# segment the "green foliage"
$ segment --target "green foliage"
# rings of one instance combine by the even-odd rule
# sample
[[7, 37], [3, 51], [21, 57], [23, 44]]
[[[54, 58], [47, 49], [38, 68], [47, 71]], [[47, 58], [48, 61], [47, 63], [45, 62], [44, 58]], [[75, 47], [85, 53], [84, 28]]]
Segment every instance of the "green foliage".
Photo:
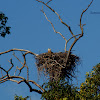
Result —
[[19, 96], [15, 95], [14, 100], [26, 100], [30, 97], [28, 96], [24, 98], [21, 97], [23, 96]]
[[89, 73], [88, 71], [86, 74], [86, 78], [85, 82], [81, 84], [80, 89], [80, 98], [83, 100], [100, 100], [100, 64], [99, 64], [94, 67], [93, 68], [91, 72]]
[[42, 94], [42, 100], [46, 100], [44, 99], [49, 100], [100, 100], [100, 64], [99, 64], [95, 66], [94, 66], [91, 72], [87, 72], [86, 75], [86, 79], [84, 83], [82, 83], [80, 87], [80, 91], [78, 91], [78, 88], [73, 86], [74, 85], [69, 85], [69, 83], [64, 81], [60, 80], [56, 82], [51, 82], [53, 81], [46, 83], [44, 83], [43, 86], [44, 87], [46, 91]]
[[3, 38], [4, 36], [5, 38], [6, 34], [10, 34], [10, 29], [11, 27], [6, 26], [6, 24], [8, 19], [9, 18], [4, 15], [6, 14], [0, 13], [0, 34]]
[[77, 100], [79, 100], [78, 97], [78, 93], [77, 88], [72, 86], [73, 85], [68, 85], [68, 83], [60, 80], [61, 81], [53, 82], [49, 82], [44, 84], [44, 87], [46, 91], [42, 94], [42, 100], [46, 100], [44, 99], [51, 100], [75, 100], [73, 99], [77, 98]]
[[[100, 100], [100, 64], [99, 64], [95, 66], [94, 66], [91, 72], [87, 72], [86, 74], [86, 78], [85, 82], [82, 83], [80, 87], [80, 91], [78, 91], [78, 88], [73, 86], [74, 85], [70, 85], [70, 83], [64, 80], [59, 79], [59, 81], [49, 81], [48, 83], [44, 83], [42, 87], [45, 89], [45, 93], [44, 91], [41, 98], [43, 100]], [[27, 100], [27, 98], [30, 98], [28, 96], [24, 98], [23, 99], [21, 95], [20, 97], [16, 95], [14, 100]]]

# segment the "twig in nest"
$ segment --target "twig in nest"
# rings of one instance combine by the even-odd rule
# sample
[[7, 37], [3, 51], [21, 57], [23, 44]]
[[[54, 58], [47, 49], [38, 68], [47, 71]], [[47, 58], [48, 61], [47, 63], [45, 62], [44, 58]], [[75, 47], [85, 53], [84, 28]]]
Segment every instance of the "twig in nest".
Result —
[[41, 72], [43, 72], [45, 76], [49, 75], [51, 81], [52, 80], [58, 80], [60, 78], [66, 78], [71, 76], [72, 77], [73, 77], [72, 72], [74, 72], [76, 64], [77, 63], [79, 62], [79, 57], [76, 56], [72, 54], [70, 54], [68, 61], [67, 63], [66, 60], [67, 52], [52, 53], [51, 54], [47, 52], [48, 53], [44, 53], [39, 55], [34, 59], [36, 59], [36, 63], [39, 74]]

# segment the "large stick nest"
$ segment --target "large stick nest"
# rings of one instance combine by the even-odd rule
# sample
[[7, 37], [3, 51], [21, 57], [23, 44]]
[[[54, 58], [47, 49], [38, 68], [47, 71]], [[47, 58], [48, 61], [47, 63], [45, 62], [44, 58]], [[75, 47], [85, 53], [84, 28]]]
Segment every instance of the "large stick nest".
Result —
[[74, 74], [76, 66], [79, 61], [79, 57], [76, 57], [78, 56], [72, 54], [71, 52], [68, 59], [68, 62], [66, 58], [67, 56], [67, 52], [52, 53], [52, 52], [50, 53], [46, 52], [48, 53], [43, 53], [35, 57], [36, 61], [36, 65], [38, 69], [39, 74], [41, 71], [45, 76], [49, 75], [50, 80], [54, 81], [54, 80], [56, 81], [60, 78], [64, 79], [65, 78], [69, 79], [74, 76], [71, 74]]

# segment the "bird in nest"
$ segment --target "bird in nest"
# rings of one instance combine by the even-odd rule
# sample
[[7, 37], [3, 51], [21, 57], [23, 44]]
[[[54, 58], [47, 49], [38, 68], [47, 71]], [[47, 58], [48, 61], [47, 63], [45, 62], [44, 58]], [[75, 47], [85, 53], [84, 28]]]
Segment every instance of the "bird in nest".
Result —
[[48, 52], [49, 54], [53, 53], [50, 48], [48, 48]]

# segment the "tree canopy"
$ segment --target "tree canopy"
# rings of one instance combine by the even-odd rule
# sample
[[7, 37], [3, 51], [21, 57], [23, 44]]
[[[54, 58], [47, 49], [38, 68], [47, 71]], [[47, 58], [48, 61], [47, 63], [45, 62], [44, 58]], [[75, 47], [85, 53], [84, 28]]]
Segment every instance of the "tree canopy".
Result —
[[95, 66], [93, 68], [91, 72], [87, 72], [86, 74], [86, 78], [85, 82], [82, 83], [80, 87], [80, 98], [83, 100], [99, 100], [100, 98], [100, 63]]
[[58, 81], [57, 83], [55, 82], [52, 83], [48, 82], [49, 83], [45, 85], [45, 88], [47, 88], [47, 92], [46, 90], [42, 95], [42, 99], [44, 100], [44, 98], [47, 98], [47, 100], [99, 100], [100, 98], [100, 63], [95, 66], [93, 68], [91, 72], [87, 72], [86, 74], [86, 78], [85, 82], [81, 83], [80, 87], [76, 87], [72, 85], [70, 85], [64, 81], [65, 82]]

